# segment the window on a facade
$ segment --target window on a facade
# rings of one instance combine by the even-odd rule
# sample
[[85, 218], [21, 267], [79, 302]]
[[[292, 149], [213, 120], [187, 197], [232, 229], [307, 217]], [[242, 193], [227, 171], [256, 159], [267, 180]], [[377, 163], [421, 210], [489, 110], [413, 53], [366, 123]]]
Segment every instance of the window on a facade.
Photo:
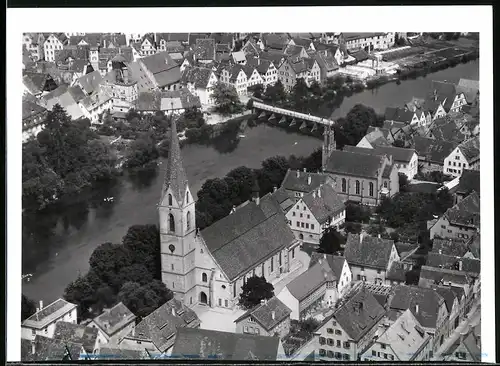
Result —
[[359, 196], [360, 192], [360, 184], [359, 180], [356, 180], [355, 185], [355, 190], [356, 194], [358, 194]]
[[327, 353], [327, 357], [332, 358], [334, 357], [334, 355], [333, 351], [328, 350]]
[[327, 344], [330, 346], [333, 346], [334, 344], [334, 340], [332, 338], [328, 338], [327, 340]]
[[327, 333], [333, 334], [334, 333], [333, 328], [327, 328]]
[[344, 348], [346, 349], [350, 349], [350, 342], [346, 341], [345, 343], [344, 341]]
[[274, 257], [271, 257], [271, 273], [274, 272]]
[[358, 273], [357, 278], [358, 281], [361, 280], [361, 274], [360, 276]]
[[344, 178], [342, 178], [342, 192], [344, 192], [345, 194], [346, 190], [346, 179]]
[[382, 349], [386, 349], [386, 345], [382, 343], [380, 344], [381, 348]]
[[297, 220], [296, 225], [298, 227], [300, 227], [300, 224]]
[[350, 355], [348, 354], [343, 354], [343, 359], [348, 361], [349, 359], [350, 361]]
[[319, 349], [319, 355], [321, 356], [325, 356], [326, 354], [326, 350], [324, 349]]
[[244, 332], [247, 333], [248, 333], [248, 326], [244, 326]]
[[295, 211], [293, 211], [292, 214], [292, 216], [295, 216]]
[[219, 298], [218, 300], [219, 306], [222, 306], [222, 299]]
[[202, 282], [207, 282], [207, 274], [206, 273], [202, 273]]
[[374, 186], [372, 182], [370, 182], [369, 185], [369, 195], [372, 196], [374, 195]]
[[385, 181], [383, 185], [385, 189], [386, 187], [387, 189], [387, 181]]
[[300, 218], [302, 218], [303, 217], [303, 213], [300, 213]]
[[314, 224], [311, 224], [311, 229], [314, 230]]
[[376, 356], [377, 354], [375, 350], [372, 350], [372, 356]]
[[339, 340], [336, 341], [336, 346], [340, 348], [341, 346], [341, 341]]
[[175, 232], [175, 222], [173, 214], [169, 214], [169, 231], [174, 232]]
[[324, 345], [326, 341], [327, 340], [323, 337], [320, 337], [319, 340], [320, 345]]

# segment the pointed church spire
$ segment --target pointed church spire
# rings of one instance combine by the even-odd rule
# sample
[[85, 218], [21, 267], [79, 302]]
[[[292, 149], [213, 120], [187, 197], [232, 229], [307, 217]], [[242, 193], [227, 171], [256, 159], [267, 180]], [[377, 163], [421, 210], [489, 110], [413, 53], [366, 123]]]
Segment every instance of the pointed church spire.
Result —
[[172, 117], [171, 126], [171, 137], [169, 149], [169, 153], [166, 170], [164, 182], [162, 190], [162, 199], [169, 187], [170, 188], [175, 199], [180, 203], [182, 202], [186, 191], [187, 183], [187, 177], [183, 166], [181, 152], [177, 132], [175, 120]]

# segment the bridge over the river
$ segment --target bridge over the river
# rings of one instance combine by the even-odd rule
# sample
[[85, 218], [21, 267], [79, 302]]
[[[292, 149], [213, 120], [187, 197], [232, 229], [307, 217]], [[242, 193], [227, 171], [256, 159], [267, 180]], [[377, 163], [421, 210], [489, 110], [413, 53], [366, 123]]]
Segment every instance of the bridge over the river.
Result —
[[308, 128], [312, 131], [316, 131], [319, 127], [328, 128], [332, 127], [336, 123], [332, 120], [290, 110], [266, 104], [256, 98], [252, 98], [253, 102], [252, 105], [252, 109], [255, 114], [258, 114], [258, 118], [266, 118], [269, 122], [274, 120], [281, 124], [285, 124], [290, 126], [299, 125], [300, 123], [300, 129]]

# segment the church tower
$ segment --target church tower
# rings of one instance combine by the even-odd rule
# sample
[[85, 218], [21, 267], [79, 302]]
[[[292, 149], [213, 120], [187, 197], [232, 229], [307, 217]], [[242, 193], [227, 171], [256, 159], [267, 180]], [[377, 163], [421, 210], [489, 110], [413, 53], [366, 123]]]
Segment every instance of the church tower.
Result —
[[160, 201], [158, 205], [161, 249], [161, 270], [162, 282], [173, 291], [176, 298], [186, 303], [185, 294], [193, 287], [195, 260], [196, 225], [195, 220], [195, 202], [189, 188], [186, 173], [183, 166], [175, 121], [172, 119], [170, 149], [166, 169], [165, 177], [162, 189]]
[[330, 156], [332, 151], [336, 149], [336, 145], [333, 126], [329, 124], [324, 127], [324, 138], [322, 150], [322, 170], [325, 171], [328, 159]]

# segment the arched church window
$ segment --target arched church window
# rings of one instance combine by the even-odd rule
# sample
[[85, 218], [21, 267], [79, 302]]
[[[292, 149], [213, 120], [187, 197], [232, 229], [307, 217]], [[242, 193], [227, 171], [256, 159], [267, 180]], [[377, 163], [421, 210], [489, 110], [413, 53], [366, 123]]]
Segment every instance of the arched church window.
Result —
[[374, 195], [374, 186], [373, 182], [370, 182], [369, 185], [369, 195], [372, 196]]
[[190, 224], [191, 214], [189, 210], [186, 215], [186, 220], [187, 230], [191, 229], [190, 228]]
[[173, 204], [173, 199], [171, 194], [169, 194], [168, 197], [168, 202], [169, 206], [172, 206]]
[[202, 282], [207, 282], [207, 274], [206, 273], [202, 273]]
[[344, 192], [345, 194], [346, 190], [346, 179], [344, 178], [342, 178], [342, 192]]
[[356, 186], [355, 184], [356, 194], [358, 194], [359, 196], [360, 192], [360, 184], [359, 180], [356, 180], [356, 184], [355, 182]]
[[169, 214], [169, 231], [174, 232], [175, 232], [175, 220], [173, 214]]
[[189, 203], [189, 192], [186, 192], [186, 203]]

